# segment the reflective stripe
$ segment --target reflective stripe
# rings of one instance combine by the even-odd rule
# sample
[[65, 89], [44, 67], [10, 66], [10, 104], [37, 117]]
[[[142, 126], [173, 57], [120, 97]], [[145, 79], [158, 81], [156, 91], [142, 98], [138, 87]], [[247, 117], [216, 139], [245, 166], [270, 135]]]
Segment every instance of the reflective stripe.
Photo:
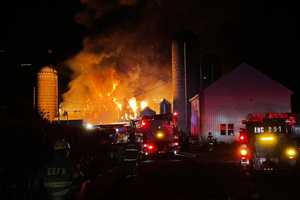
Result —
[[125, 158], [124, 161], [137, 161], [137, 159], [129, 159]]
[[68, 187], [72, 185], [72, 182], [70, 181], [55, 181], [51, 182], [46, 182], [44, 183], [45, 187], [54, 188], [61, 188]]
[[52, 197], [59, 197], [67, 195], [70, 191], [70, 189], [66, 189], [59, 191], [55, 192], [51, 192], [50, 195]]
[[135, 151], [135, 152], [139, 150], [135, 149], [127, 149], [124, 151]]

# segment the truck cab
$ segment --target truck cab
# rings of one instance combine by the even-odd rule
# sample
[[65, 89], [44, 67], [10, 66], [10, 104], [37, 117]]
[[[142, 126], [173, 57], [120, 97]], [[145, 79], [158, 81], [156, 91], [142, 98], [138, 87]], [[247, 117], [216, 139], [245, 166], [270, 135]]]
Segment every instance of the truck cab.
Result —
[[160, 154], [177, 153], [179, 149], [179, 137], [175, 121], [172, 114], [158, 114], [149, 116], [145, 116], [141, 117], [141, 119], [137, 121], [136, 132], [136, 136], [137, 134], [139, 139], [141, 147], [142, 154], [148, 156]]
[[242, 167], [259, 171], [271, 171], [288, 167], [288, 168], [293, 167], [296, 165], [298, 157], [298, 153], [292, 131], [292, 127], [295, 122], [295, 119], [293, 115], [288, 113], [267, 113], [267, 114], [252, 116], [248, 116], [247, 120], [243, 121], [246, 127], [245, 129], [241, 130], [239, 140], [240, 144], [239, 149], [240, 159], [240, 163]]

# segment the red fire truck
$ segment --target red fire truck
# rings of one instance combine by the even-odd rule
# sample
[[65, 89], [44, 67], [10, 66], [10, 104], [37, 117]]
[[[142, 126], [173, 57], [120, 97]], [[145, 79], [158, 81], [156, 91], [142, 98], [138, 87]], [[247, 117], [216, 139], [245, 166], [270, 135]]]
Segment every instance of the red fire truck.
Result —
[[240, 163], [243, 168], [257, 170], [271, 171], [288, 167], [295, 166], [298, 158], [298, 154], [292, 129], [293, 125], [296, 123], [295, 116], [289, 113], [268, 113], [264, 114], [251, 114], [243, 122], [246, 128], [241, 130], [239, 138], [240, 145], [238, 150], [240, 159]]
[[177, 113], [169, 114], [159, 114], [141, 117], [136, 123], [136, 136], [140, 136], [138, 140], [141, 146], [141, 151], [143, 155], [148, 156], [158, 155], [159, 154], [174, 153], [176, 154], [180, 148], [179, 135], [177, 127]]

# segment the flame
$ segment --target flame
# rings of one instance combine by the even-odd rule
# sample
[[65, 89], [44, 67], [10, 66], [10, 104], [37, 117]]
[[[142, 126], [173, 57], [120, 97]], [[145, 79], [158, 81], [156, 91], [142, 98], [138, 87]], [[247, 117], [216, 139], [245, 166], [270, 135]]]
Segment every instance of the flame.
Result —
[[116, 98], [113, 98], [114, 103], [115, 103], [120, 111], [122, 110], [123, 105], [119, 102], [118, 102]]
[[[67, 113], [68, 119], [82, 119], [94, 124], [116, 122], [116, 121], [133, 119], [138, 117], [140, 111], [147, 106], [158, 112], [159, 108], [160, 99], [165, 98], [171, 100], [171, 92], [169, 88], [171, 87], [171, 72], [170, 67], [160, 64], [164, 62], [157, 61], [157, 52], [153, 50], [142, 49], [138, 46], [127, 40], [123, 33], [119, 35], [113, 35], [109, 38], [99, 39], [95, 41], [86, 39], [84, 45], [84, 49], [65, 63], [70, 67], [73, 72], [72, 80], [69, 84], [69, 90], [63, 94], [63, 101], [60, 106], [62, 113]], [[100, 52], [92, 49], [101, 49]], [[62, 115], [61, 119], [64, 119]]]
[[117, 81], [116, 83], [113, 83], [113, 86], [112, 91], [113, 93], [116, 89], [118, 85]]
[[141, 101], [140, 105], [141, 109], [142, 110], [143, 110], [148, 106], [148, 102], [144, 101]]
[[133, 113], [133, 115], [130, 115], [130, 119], [133, 119], [137, 117], [137, 112], [138, 108], [136, 98], [134, 97], [132, 97], [128, 102], [131, 109]]
[[129, 104], [130, 108], [134, 111], [132, 112], [136, 112], [138, 108], [137, 109], [137, 105], [136, 98], [132, 97], [133, 98], [129, 99]]

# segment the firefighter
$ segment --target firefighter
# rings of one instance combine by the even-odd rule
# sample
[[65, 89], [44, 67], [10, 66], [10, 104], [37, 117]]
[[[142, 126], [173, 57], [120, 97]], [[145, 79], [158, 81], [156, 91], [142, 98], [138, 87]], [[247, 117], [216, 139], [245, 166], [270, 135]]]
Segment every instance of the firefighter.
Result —
[[135, 141], [135, 133], [133, 132], [132, 131], [129, 135], [129, 140], [125, 147], [125, 153], [123, 161], [127, 175], [127, 177], [136, 176], [136, 172], [138, 163], [138, 159], [139, 151], [137, 145]]
[[64, 140], [59, 140], [55, 142], [53, 147], [54, 153], [53, 159], [52, 159], [42, 168], [38, 174], [34, 184], [35, 184], [35, 189], [38, 193], [40, 199], [42, 197], [51, 200], [65, 200], [70, 199], [76, 196], [78, 197], [81, 184], [83, 176], [79, 171], [75, 169], [75, 167], [69, 158], [70, 150], [70, 144]]
[[215, 142], [215, 138], [213, 136], [211, 132], [209, 132], [207, 137], [207, 141], [209, 146], [209, 150], [210, 152], [213, 151], [213, 147]]

